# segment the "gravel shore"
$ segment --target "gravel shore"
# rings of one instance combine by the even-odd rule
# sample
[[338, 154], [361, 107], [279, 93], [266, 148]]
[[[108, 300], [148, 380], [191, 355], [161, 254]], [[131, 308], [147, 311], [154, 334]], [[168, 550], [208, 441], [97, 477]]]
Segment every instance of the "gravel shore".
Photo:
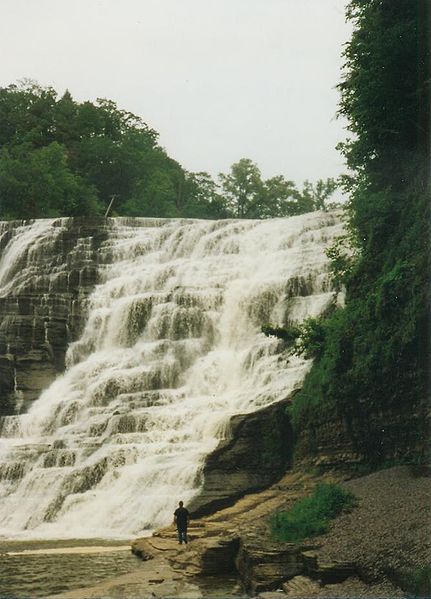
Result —
[[353, 561], [359, 565], [362, 575], [371, 582], [378, 582], [388, 577], [392, 579], [398, 575], [431, 564], [431, 477], [415, 477], [409, 467], [395, 467], [346, 482], [342, 485], [358, 498], [358, 505], [349, 513], [343, 514], [333, 521], [329, 532], [318, 540], [322, 544], [319, 554], [326, 559]]

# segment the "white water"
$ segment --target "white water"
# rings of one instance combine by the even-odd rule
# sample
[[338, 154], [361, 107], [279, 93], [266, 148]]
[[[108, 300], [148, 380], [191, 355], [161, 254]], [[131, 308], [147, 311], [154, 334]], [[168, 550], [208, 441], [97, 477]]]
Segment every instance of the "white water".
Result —
[[[15, 228], [13, 236], [2, 255], [0, 259], [0, 297], [5, 297], [11, 293], [16, 293], [21, 284], [25, 283], [29, 277], [45, 274], [36, 271], [36, 267], [38, 260], [38, 251], [40, 246], [48, 237], [51, 241], [62, 231], [61, 227], [52, 227], [55, 219], [35, 220], [32, 225], [20, 225]], [[10, 229], [9, 224], [5, 222], [0, 224], [0, 242], [4, 234], [5, 236]], [[20, 259], [25, 255], [26, 266], [25, 270], [20, 269]]]
[[[196, 221], [140, 219], [116, 219], [111, 234], [100, 251], [105, 255], [103, 281], [91, 296], [88, 320], [81, 338], [68, 348], [66, 371], [38, 399], [26, 415], [5, 417], [0, 442], [0, 474], [16, 472], [0, 480], [0, 533], [7, 536], [60, 537], [123, 537], [169, 523], [179, 498], [188, 503], [199, 491], [201, 466], [205, 457], [227, 433], [230, 415], [252, 411], [282, 399], [300, 386], [310, 362], [281, 352], [281, 343], [260, 333], [261, 324], [296, 322], [323, 312], [333, 300], [324, 250], [341, 231], [341, 225], [334, 214], [315, 213], [292, 218], [263, 221]], [[0, 264], [3, 289], [14, 288], [8, 277], [8, 262], [18, 259], [12, 239]], [[27, 230], [27, 244], [37, 243], [42, 229], [49, 235], [51, 224], [37, 222]]]

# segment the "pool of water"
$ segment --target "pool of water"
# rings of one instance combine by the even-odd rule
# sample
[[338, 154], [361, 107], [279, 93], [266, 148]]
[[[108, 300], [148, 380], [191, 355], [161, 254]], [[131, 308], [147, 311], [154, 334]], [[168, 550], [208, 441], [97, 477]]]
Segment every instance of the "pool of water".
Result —
[[[113, 596], [126, 599], [141, 597], [148, 592], [145, 583], [139, 581], [139, 572], [142, 568], [142, 561], [131, 553], [129, 541], [113, 541], [93, 539], [89, 540], [34, 541], [0, 540], [0, 599], [23, 599], [47, 597], [93, 585], [124, 574], [131, 574], [130, 581], [124, 581]], [[244, 597], [234, 574], [221, 577], [200, 577], [190, 581], [198, 585], [204, 598], [233, 598]]]
[[139, 568], [141, 561], [133, 555], [125, 542], [114, 542], [103, 540], [84, 541], [80, 539], [75, 541], [0, 541], [0, 597], [21, 599], [32, 597], [43, 597], [98, 583], [108, 578], [131, 572]]

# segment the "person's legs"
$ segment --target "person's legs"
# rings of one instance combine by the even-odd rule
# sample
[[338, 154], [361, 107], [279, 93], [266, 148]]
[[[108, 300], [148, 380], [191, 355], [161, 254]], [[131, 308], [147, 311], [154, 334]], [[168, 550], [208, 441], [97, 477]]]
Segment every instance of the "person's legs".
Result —
[[182, 529], [178, 529], [178, 533], [179, 543], [182, 544], [183, 540], [187, 545], [187, 535], [186, 530]]

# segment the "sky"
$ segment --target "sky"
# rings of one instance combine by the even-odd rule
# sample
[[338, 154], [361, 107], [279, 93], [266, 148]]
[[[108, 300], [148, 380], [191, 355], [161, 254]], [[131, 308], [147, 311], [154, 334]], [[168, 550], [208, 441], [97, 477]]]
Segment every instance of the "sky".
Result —
[[0, 0], [0, 87], [29, 77], [62, 92], [67, 88], [78, 101], [103, 97], [115, 100], [119, 106], [140, 116], [160, 134], [159, 143], [190, 172], [206, 171], [214, 175], [228, 171], [231, 164], [245, 157], [257, 163], [265, 178], [281, 174], [299, 184], [304, 180], [337, 176], [346, 169], [335, 145], [346, 137], [345, 121], [336, 118], [338, 94], [335, 88], [340, 79], [342, 45], [349, 39], [351, 30], [344, 17], [345, 0]]

